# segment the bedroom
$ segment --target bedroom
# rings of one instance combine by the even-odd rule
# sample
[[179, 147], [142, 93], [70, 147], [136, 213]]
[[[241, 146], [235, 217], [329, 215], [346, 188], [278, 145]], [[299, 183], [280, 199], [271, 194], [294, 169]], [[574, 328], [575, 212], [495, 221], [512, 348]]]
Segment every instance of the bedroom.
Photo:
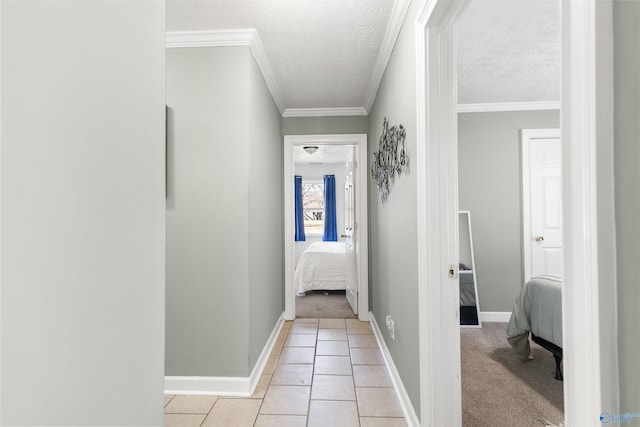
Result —
[[[460, 209], [471, 211], [471, 218], [482, 331], [467, 329], [462, 330], [463, 368], [463, 403], [463, 417], [471, 410], [477, 417], [489, 417], [491, 412], [501, 412], [488, 402], [497, 401], [492, 393], [481, 392], [482, 382], [472, 381], [473, 376], [489, 381], [480, 368], [487, 365], [472, 362], [471, 353], [463, 351], [479, 343], [493, 343], [486, 350], [487, 360], [514, 369], [512, 373], [503, 370], [504, 378], [523, 381], [535, 372], [530, 362], [525, 369], [517, 370], [521, 362], [507, 342], [507, 327], [515, 301], [524, 283], [523, 244], [522, 230], [520, 129], [557, 127], [560, 111], [548, 111], [459, 113], [459, 171]], [[536, 410], [546, 413], [544, 418], [557, 423], [562, 420], [562, 383], [554, 380], [554, 359], [550, 352], [532, 343], [539, 375], [546, 380], [537, 380], [525, 389], [520, 388], [496, 390], [495, 394], [507, 393], [523, 396], [543, 396], [540, 407], [518, 406], [526, 409], [517, 416], [533, 418]], [[496, 165], [490, 173], [483, 172], [483, 166], [492, 162]], [[479, 149], [480, 140], [484, 148]]]
[[349, 194], [345, 187], [353, 188], [352, 172], [347, 182], [347, 174], [355, 154], [355, 145], [307, 145], [293, 147], [294, 174], [295, 178], [294, 201], [296, 211], [295, 220], [296, 225], [294, 270], [295, 312], [296, 318], [354, 318], [355, 314], [346, 297], [347, 280], [346, 233], [350, 231], [348, 215], [353, 210], [348, 210], [348, 203], [353, 204], [352, 199], [347, 200], [345, 196]]
[[[480, 425], [510, 421], [514, 425], [533, 425], [536, 419], [544, 419], [555, 425], [564, 422], [562, 382], [554, 379], [555, 360], [551, 353], [536, 344], [531, 344], [533, 359], [523, 363], [520, 355], [507, 342], [507, 329], [514, 303], [530, 275], [525, 246], [529, 241], [525, 230], [530, 210], [525, 203], [529, 195], [524, 153], [529, 151], [523, 136], [538, 129], [558, 129], [560, 124], [560, 39], [559, 5], [553, 1], [519, 4], [502, 3], [501, 8], [482, 9], [483, 0], [472, 1], [458, 24], [458, 95], [458, 172], [459, 210], [469, 212], [473, 234], [473, 247], [482, 329], [461, 329], [463, 417], [463, 425]], [[483, 57], [502, 58], [499, 67], [483, 61]], [[560, 298], [548, 304], [550, 312], [559, 307]], [[561, 203], [555, 203], [547, 212], [560, 212]], [[493, 106], [479, 105], [481, 100], [490, 100]], [[464, 245], [460, 238], [461, 262]], [[496, 404], [509, 400], [511, 405]]]

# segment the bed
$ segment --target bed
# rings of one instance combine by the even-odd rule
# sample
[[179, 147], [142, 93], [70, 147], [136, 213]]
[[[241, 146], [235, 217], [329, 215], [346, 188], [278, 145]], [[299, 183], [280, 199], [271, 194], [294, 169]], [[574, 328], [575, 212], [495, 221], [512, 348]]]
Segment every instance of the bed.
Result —
[[529, 335], [533, 341], [550, 351], [553, 355], [556, 363], [556, 379], [562, 380], [561, 364], [562, 360], [562, 282], [560, 278], [553, 276], [543, 276], [530, 279], [524, 286], [515, 302], [507, 330], [507, 340], [517, 354], [523, 359], [531, 358]]
[[295, 268], [294, 279], [295, 288], [298, 295], [304, 295], [305, 292], [315, 290], [346, 290], [346, 247], [344, 242], [314, 242], [302, 253], [298, 262]]

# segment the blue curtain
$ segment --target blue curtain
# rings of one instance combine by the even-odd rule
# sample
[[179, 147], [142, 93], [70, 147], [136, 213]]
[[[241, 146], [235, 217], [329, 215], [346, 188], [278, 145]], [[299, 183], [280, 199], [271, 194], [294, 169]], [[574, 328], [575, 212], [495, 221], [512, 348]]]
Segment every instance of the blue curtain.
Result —
[[306, 239], [304, 228], [304, 214], [303, 207], [302, 184], [302, 176], [297, 176], [297, 174], [294, 178], [295, 186], [295, 198], [294, 202], [295, 214], [295, 241], [305, 241]]
[[324, 175], [324, 228], [323, 241], [337, 241], [336, 208], [336, 200], [335, 179], [335, 175]]

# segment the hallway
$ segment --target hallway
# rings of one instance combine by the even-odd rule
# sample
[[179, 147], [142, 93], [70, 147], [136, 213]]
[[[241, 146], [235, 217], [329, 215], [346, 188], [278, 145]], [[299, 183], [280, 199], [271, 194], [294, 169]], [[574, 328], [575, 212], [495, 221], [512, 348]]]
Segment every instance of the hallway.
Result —
[[165, 396], [165, 427], [253, 426], [258, 427], [276, 426], [281, 427], [327, 426], [358, 427], [398, 427], [407, 425], [380, 350], [369, 324], [355, 319], [298, 319], [293, 322], [285, 322], [256, 390], [251, 398], [239, 398], [208, 396]]

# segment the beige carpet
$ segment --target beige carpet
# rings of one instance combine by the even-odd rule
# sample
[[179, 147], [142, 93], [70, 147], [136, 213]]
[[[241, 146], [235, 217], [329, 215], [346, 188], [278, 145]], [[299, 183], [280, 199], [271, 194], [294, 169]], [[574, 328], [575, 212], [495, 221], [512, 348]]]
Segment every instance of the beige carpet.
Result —
[[461, 329], [463, 427], [502, 426], [516, 427], [523, 426], [560, 425], [563, 421], [563, 383], [554, 379], [555, 363], [551, 353], [536, 344], [531, 343], [534, 359], [523, 362], [516, 357], [506, 340], [506, 323], [493, 323], [485, 322], [482, 329]]
[[305, 297], [296, 296], [296, 318], [356, 318], [348, 303], [344, 291], [329, 291], [327, 296], [321, 291], [307, 292]]

